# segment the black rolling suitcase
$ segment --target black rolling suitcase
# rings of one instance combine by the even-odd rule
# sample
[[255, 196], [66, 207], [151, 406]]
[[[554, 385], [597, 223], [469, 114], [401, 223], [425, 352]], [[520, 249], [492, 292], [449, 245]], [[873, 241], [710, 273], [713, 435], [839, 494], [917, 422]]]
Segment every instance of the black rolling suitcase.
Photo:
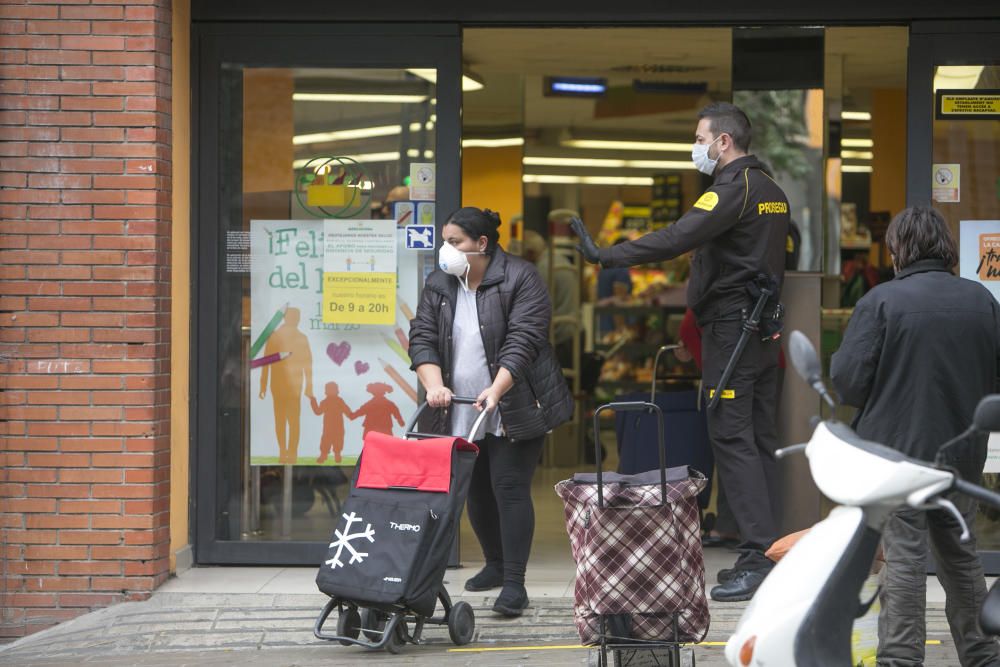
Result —
[[[465, 601], [453, 604], [442, 582], [466, 498], [478, 449], [471, 441], [487, 414], [485, 410], [475, 424], [468, 440], [420, 433], [413, 430], [426, 404], [422, 404], [411, 419], [404, 439], [373, 432], [367, 434], [347, 499], [316, 580], [319, 589], [331, 597], [315, 623], [314, 633], [318, 638], [397, 653], [404, 642], [418, 643], [424, 623], [447, 625], [454, 644], [464, 644], [470, 641], [476, 625], [472, 609]], [[323, 625], [335, 607], [339, 611], [336, 635], [323, 633]], [[444, 617], [432, 617], [439, 600], [444, 608]], [[474, 403], [475, 399], [454, 398], [456, 403]]]
[[[647, 392], [634, 392], [616, 397], [616, 402], [650, 402], [660, 408], [667, 442], [666, 467], [690, 466], [706, 476], [709, 481], [698, 497], [699, 506], [703, 509], [708, 506], [711, 493], [711, 478], [714, 461], [708, 434], [706, 406], [700, 401], [698, 390], [656, 392], [656, 379], [660, 356], [676, 346], [667, 345], [660, 348], [655, 357], [651, 390]], [[631, 475], [657, 469], [660, 465], [657, 438], [659, 416], [648, 410], [635, 412], [615, 412], [615, 426], [619, 457], [618, 473]]]

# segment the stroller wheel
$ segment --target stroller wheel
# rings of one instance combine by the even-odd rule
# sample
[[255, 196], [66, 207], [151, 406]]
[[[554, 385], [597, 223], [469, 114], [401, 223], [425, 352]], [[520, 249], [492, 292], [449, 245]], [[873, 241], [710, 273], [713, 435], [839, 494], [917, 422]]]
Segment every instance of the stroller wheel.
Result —
[[[361, 618], [357, 608], [353, 606], [348, 606], [339, 614], [337, 626], [337, 634], [343, 637], [354, 639], [359, 637], [361, 629]], [[349, 646], [353, 643], [340, 639], [339, 643], [345, 646]]]
[[361, 613], [361, 628], [366, 638], [373, 642], [377, 642], [381, 640], [389, 616], [383, 612], [369, 608], [362, 608]]
[[449, 635], [453, 643], [460, 646], [467, 644], [471, 641], [475, 628], [475, 622], [474, 611], [469, 603], [462, 601], [452, 606], [447, 618], [448, 624]]

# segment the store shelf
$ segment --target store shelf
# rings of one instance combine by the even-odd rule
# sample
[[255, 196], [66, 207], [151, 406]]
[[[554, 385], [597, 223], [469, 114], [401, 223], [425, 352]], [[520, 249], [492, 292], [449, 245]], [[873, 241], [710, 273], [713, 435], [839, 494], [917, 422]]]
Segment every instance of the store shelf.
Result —
[[[598, 331], [600, 318], [612, 315], [619, 316], [616, 338], [627, 337], [629, 341], [620, 347], [617, 352], [606, 360], [605, 364], [615, 364], [614, 368], [604, 368], [607, 374], [598, 381], [595, 393], [605, 397], [633, 392], [650, 391], [650, 366], [658, 351], [663, 345], [675, 343], [678, 339], [679, 325], [687, 309], [682, 306], [669, 306], [649, 304], [630, 305], [597, 305], [593, 306], [594, 329]], [[660, 357], [661, 365], [657, 380], [658, 387], [668, 390], [675, 385], [689, 385], [699, 380], [700, 376], [692, 363], [680, 364], [670, 352]], [[601, 352], [616, 346], [617, 341], [594, 344], [594, 351]]]

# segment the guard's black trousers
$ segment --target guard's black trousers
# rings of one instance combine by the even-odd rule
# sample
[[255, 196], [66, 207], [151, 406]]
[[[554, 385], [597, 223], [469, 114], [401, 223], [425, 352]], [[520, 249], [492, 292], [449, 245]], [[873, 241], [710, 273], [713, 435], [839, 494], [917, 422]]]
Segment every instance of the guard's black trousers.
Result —
[[[745, 569], [769, 569], [773, 564], [763, 554], [777, 537], [776, 513], [779, 505], [774, 452], [778, 445], [776, 424], [779, 342], [761, 342], [758, 335], [751, 335], [718, 404], [708, 412], [708, 427], [714, 453], [716, 468], [742, 539], [737, 567]], [[710, 322], [702, 331], [703, 385], [706, 402], [716, 387], [740, 336], [741, 321], [736, 320]]]

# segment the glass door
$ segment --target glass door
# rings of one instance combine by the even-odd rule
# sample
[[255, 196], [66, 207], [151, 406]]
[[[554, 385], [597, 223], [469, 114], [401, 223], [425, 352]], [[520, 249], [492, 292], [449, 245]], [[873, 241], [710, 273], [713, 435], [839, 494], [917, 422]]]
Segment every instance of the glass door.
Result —
[[[995, 46], [1000, 40], [1000, 22], [985, 21], [970, 25], [951, 23], [914, 26], [911, 40], [909, 100], [911, 104], [908, 200], [911, 204], [931, 202], [944, 216], [960, 248], [959, 274], [967, 278], [980, 281], [1000, 300], [1000, 54]], [[1000, 574], [1000, 512], [980, 505], [975, 529], [986, 573]], [[983, 484], [1000, 491], [1000, 435], [993, 434]]]
[[320, 561], [347, 490], [364, 431], [377, 430], [402, 435], [402, 423], [416, 407], [417, 381], [409, 366], [407, 332], [419, 290], [433, 262], [434, 240], [445, 216], [459, 206], [460, 98], [460, 42], [457, 28], [306, 26], [276, 24], [267, 26], [195, 26], [197, 62], [195, 214], [197, 310], [192, 404], [196, 426], [196, 560], [200, 563], [314, 564]]

